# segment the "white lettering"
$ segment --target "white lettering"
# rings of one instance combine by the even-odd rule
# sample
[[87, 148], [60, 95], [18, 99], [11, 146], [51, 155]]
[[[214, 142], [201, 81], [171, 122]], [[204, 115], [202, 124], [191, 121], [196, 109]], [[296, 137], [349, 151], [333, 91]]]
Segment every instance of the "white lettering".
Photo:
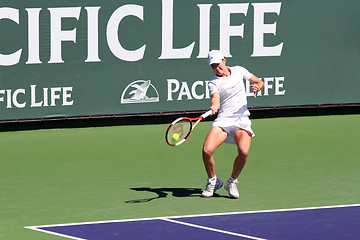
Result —
[[62, 45], [61, 47], [63, 41], [71, 41], [76, 43], [76, 28], [69, 30], [62, 30], [62, 18], [74, 18], [78, 21], [80, 15], [81, 7], [70, 7], [68, 8], [47, 8], [50, 12], [51, 24], [50, 28], [51, 30], [51, 55], [49, 63], [63, 63], [62, 54]]
[[12, 97], [12, 90], [11, 89], [7, 89], [6, 91], [7, 97], [7, 108], [12, 108], [12, 100], [11, 95]]
[[202, 99], [204, 98], [204, 94], [198, 95], [196, 92], [196, 87], [199, 86], [203, 86], [204, 82], [203, 84], [203, 81], [197, 81], [192, 85], [191, 90], [191, 92], [192, 96], [196, 99]]
[[243, 14], [246, 16], [248, 9], [249, 3], [239, 3], [237, 4], [218, 4], [218, 5], [220, 9], [220, 35], [219, 33], [220, 41], [220, 49], [225, 56], [227, 57], [231, 57], [230, 48], [230, 37], [233, 36], [239, 36], [243, 38], [244, 34], [244, 23], [239, 26], [231, 26], [230, 23], [230, 15], [234, 13], [238, 13]]
[[272, 77], [268, 78], [264, 78], [264, 96], [268, 96], [269, 94], [269, 89], [272, 89], [274, 78]]
[[[30, 85], [30, 97], [26, 95], [26, 90], [21, 88], [13, 91], [12, 89], [0, 90], [0, 103], [5, 101], [5, 94], [6, 96], [6, 108], [12, 108], [13, 105], [17, 108], [25, 108], [27, 104], [26, 100], [30, 100], [30, 107], [32, 108], [41, 107], [45, 107], [49, 106], [49, 97], [50, 97], [51, 107], [58, 106], [60, 101], [62, 100], [62, 106], [71, 106], [74, 104], [74, 100], [72, 100], [72, 93], [73, 87], [56, 87], [50, 88], [50, 96], [49, 95], [49, 88], [42, 88], [42, 95], [38, 96], [39, 91], [36, 85]], [[19, 97], [21, 93], [24, 97]], [[21, 103], [19, 99], [24, 99]]]
[[285, 95], [285, 91], [287, 90], [280, 90], [280, 88], [283, 89], [283, 87], [284, 77], [276, 77], [275, 80], [275, 95]]
[[[266, 77], [263, 79], [264, 83], [264, 87], [261, 91], [257, 93], [257, 96], [267, 96], [271, 95], [269, 90], [272, 89], [274, 89], [274, 95], [277, 96], [281, 95], [285, 95], [284, 84], [285, 78], [283, 77]], [[246, 81], [245, 86], [246, 92], [246, 96], [254, 96], [253, 92], [251, 91], [250, 84], [251, 84], [250, 81]], [[262, 94], [262, 90], [264, 90], [264, 94]], [[275, 82], [274, 84], [274, 80], [275, 78]]]
[[[101, 6], [79, 7], [57, 7], [45, 9], [50, 13], [48, 20], [46, 14], [42, 14], [43, 8], [25, 8], [27, 20], [20, 19], [20, 9], [5, 7], [0, 7], [0, 21], [11, 21], [18, 25], [22, 22], [27, 23], [27, 59], [26, 64], [42, 64], [40, 53], [50, 52], [48, 63], [64, 63], [62, 48], [63, 42], [71, 42], [77, 44], [77, 31], [87, 32], [87, 57], [84, 62], [101, 62], [99, 40], [104, 37], [99, 34], [106, 34], [106, 42], [112, 54], [118, 59], [131, 62], [143, 59], [147, 45], [145, 43], [140, 47], [134, 50], [128, 50], [121, 42], [121, 35], [126, 33], [119, 32], [120, 25], [123, 19], [129, 16], [134, 16], [144, 23], [144, 7], [136, 4], [127, 4], [119, 7], [112, 13], [107, 22], [100, 14]], [[198, 20], [193, 23], [199, 26], [198, 39], [179, 46], [173, 46], [179, 42], [174, 40], [175, 32], [174, 21], [183, 21], [180, 17], [175, 18], [174, 11], [186, 13], [186, 9], [174, 9], [174, 0], [162, 0], [161, 25], [161, 51], [159, 59], [184, 59], [191, 58], [196, 43], [198, 46], [198, 53], [197, 58], [206, 58], [210, 48], [218, 48], [228, 57], [232, 57], [231, 50], [231, 41], [232, 37], [240, 39], [253, 32], [252, 52], [251, 57], [281, 56], [284, 43], [280, 40], [278, 44], [266, 44], [265, 40], [271, 37], [276, 40], [277, 21], [268, 24], [266, 18], [269, 14], [280, 16], [282, 2], [266, 3], [251, 3], [253, 10], [253, 16], [248, 16], [250, 3], [219, 3], [216, 8], [211, 4], [198, 4], [194, 3], [188, 7], [198, 8]], [[10, 52], [0, 48], [0, 66], [11, 66], [19, 63], [24, 49], [16, 46], [11, 48]], [[47, 24], [50, 25], [50, 36], [43, 36], [48, 31], [41, 31], [42, 38], [50, 38], [49, 52], [46, 48], [46, 41], [40, 39], [40, 30], [46, 28]], [[240, 16], [244, 18], [243, 22], [235, 25], [230, 21], [234, 16]], [[86, 21], [86, 25], [80, 23], [82, 9], [87, 19], [82, 19], [81, 23]], [[185, 27], [177, 31], [183, 34], [187, 34]], [[245, 32], [245, 24], [253, 28]], [[218, 32], [213, 32], [215, 25], [219, 25]], [[106, 25], [105, 33], [100, 27]], [[99, 18], [104, 22], [99, 26]], [[66, 27], [63, 26], [63, 20], [67, 23]], [[0, 38], [6, 35], [0, 32]], [[195, 35], [192, 31], [189, 36]], [[78, 47], [84, 47], [83, 43]], [[218, 47], [213, 45], [219, 43]], [[136, 30], [136, 25], [132, 29]], [[143, 35], [146, 40], [147, 35]]]
[[60, 99], [60, 95], [61, 89], [60, 87], [55, 87], [57, 88], [50, 88], [50, 98], [51, 102], [50, 106], [56, 106], [56, 100]]
[[28, 59], [26, 63], [27, 64], [40, 64], [42, 63], [40, 59], [39, 52], [39, 16], [41, 9], [42, 8], [28, 8], [24, 9], [28, 12]]
[[125, 5], [118, 8], [112, 15], [109, 20], [107, 27], [107, 41], [110, 49], [113, 54], [119, 59], [126, 61], [137, 61], [142, 59], [145, 51], [146, 45], [144, 45], [140, 48], [132, 51], [124, 49], [120, 43], [119, 38], [119, 32], [118, 34], [119, 25], [123, 18], [127, 16], [134, 16], [138, 18], [143, 21], [143, 7], [138, 5]]
[[200, 100], [206, 98], [204, 99], [209, 99], [210, 95], [208, 85], [208, 81], [195, 81], [190, 88], [187, 82], [181, 82], [181, 85], [178, 80], [174, 79], [167, 79], [168, 85], [168, 96], [167, 101], [173, 101], [175, 93], [177, 96], [176, 100], [178, 101], [183, 100], [183, 97], [186, 97], [186, 100], [190, 100], [195, 99]]
[[187, 82], [182, 82], [179, 95], [177, 99], [179, 101], [180, 99], [181, 101], [183, 96], [187, 96], [188, 101], [190, 99], [191, 101], [192, 97], [190, 93], [189, 86], [188, 88]]
[[[5, 90], [0, 90], [0, 94], [3, 95], [5, 95]], [[1, 96], [0, 98], [0, 102], [4, 102], [4, 96]]]
[[[18, 62], [19, 64], [20, 56], [21, 58], [22, 49], [20, 49], [14, 53], [6, 55], [0, 53], [0, 65], [5, 66], [9, 66], [16, 65]], [[7, 19], [11, 20], [16, 23], [19, 24], [19, 9], [9, 8], [3, 7], [5, 8], [0, 8], [0, 20], [3, 19]], [[4, 34], [7, 34], [5, 33], [1, 33], [0, 36]]]
[[25, 89], [18, 89], [14, 91], [12, 98], [13, 103], [15, 107], [20, 108], [24, 108], [26, 105], [25, 101], [24, 103], [19, 103], [17, 97], [19, 93], [21, 93], [25, 95]]
[[87, 58], [84, 62], [100, 62], [99, 56], [98, 43], [98, 14], [100, 7], [84, 7], [87, 11], [88, 21], [88, 54]]
[[43, 106], [49, 106], [48, 103], [48, 88], [43, 88], [44, 103]]
[[208, 53], [210, 50], [210, 46], [209, 42], [210, 38], [210, 10], [212, 6], [212, 4], [198, 4], [199, 9], [200, 13], [199, 35], [199, 54], [196, 58], [206, 58]]
[[36, 100], [36, 85], [32, 85], [30, 86], [31, 90], [31, 103], [30, 107], [41, 107], [43, 102], [44, 101], [41, 101], [37, 103]]
[[73, 87], [64, 87], [62, 88], [63, 90], [63, 95], [62, 100], [63, 98], [63, 104], [61, 105], [65, 106], [69, 106], [73, 105], [74, 101], [73, 100], [69, 101], [69, 100], [72, 96], [72, 93]]
[[173, 46], [173, 0], [162, 0], [162, 7], [163, 5], [162, 12], [162, 50], [161, 55], [158, 59], [177, 59], [190, 58], [195, 44], [195, 42], [192, 43], [188, 46], [184, 48], [174, 49]]
[[[168, 96], [167, 101], [171, 101], [173, 100], [172, 95], [174, 93], [178, 91], [179, 91], [180, 87], [179, 81], [178, 81], [175, 79], [169, 79], [167, 80], [168, 84]], [[175, 85], [175, 88], [172, 88], [172, 85]]]
[[281, 2], [277, 3], [252, 3], [254, 10], [254, 25], [253, 50], [252, 57], [271, 56], [280, 56], [282, 51], [283, 43], [278, 44], [277, 46], [265, 47], [264, 44], [264, 34], [270, 34], [276, 35], [276, 22], [272, 24], [265, 24], [264, 21], [265, 13], [275, 13], [278, 15], [280, 14]]
[[208, 86], [208, 82], [210, 81], [205, 81], [205, 86], [206, 86], [205, 90], [206, 96], [205, 94], [205, 99], [209, 99], [210, 97], [210, 91]]

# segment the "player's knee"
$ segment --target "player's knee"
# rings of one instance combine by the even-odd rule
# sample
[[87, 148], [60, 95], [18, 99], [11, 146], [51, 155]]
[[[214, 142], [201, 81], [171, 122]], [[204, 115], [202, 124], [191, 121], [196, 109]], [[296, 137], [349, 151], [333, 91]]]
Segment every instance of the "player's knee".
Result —
[[249, 150], [245, 149], [238, 149], [238, 153], [239, 155], [247, 158], [249, 154]]
[[208, 158], [212, 156], [214, 152], [213, 150], [204, 146], [202, 150], [202, 154], [204, 159]]

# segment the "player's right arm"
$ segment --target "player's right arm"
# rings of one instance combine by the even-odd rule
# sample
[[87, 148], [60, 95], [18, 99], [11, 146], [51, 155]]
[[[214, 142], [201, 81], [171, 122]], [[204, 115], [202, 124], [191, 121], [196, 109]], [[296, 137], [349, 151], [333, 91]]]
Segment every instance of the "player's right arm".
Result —
[[210, 109], [212, 110], [212, 114], [210, 115], [213, 115], [217, 113], [219, 109], [220, 105], [220, 94], [217, 92], [216, 92], [211, 95], [211, 105]]

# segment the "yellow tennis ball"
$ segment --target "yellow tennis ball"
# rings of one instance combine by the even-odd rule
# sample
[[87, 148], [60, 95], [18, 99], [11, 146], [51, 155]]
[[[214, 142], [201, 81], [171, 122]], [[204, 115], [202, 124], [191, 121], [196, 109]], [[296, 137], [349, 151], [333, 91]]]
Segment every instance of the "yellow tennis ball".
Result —
[[175, 142], [177, 142], [178, 141], [180, 137], [178, 133], [174, 133], [172, 136], [172, 140]]

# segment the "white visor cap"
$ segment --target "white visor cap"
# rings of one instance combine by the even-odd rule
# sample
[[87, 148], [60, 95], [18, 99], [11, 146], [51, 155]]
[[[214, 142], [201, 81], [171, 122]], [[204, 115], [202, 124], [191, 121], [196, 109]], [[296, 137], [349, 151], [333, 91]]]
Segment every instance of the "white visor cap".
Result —
[[213, 50], [208, 53], [208, 60], [209, 66], [214, 63], [215, 63], [219, 64], [225, 57], [223, 53], [221, 51], [217, 50]]

